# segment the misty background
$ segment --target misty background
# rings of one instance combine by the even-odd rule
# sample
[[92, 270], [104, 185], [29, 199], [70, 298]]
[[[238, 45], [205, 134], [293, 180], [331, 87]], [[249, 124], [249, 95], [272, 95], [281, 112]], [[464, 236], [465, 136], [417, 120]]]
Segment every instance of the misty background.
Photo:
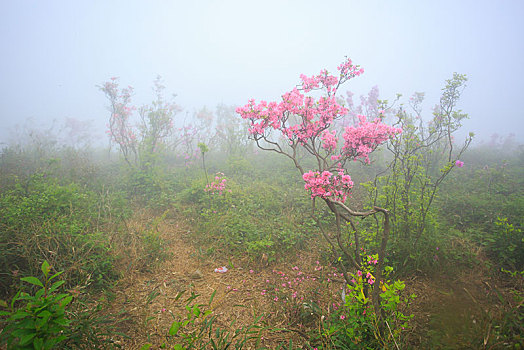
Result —
[[429, 118], [431, 108], [438, 102], [441, 90], [454, 72], [466, 74], [469, 80], [458, 107], [471, 116], [461, 130], [463, 135], [470, 131], [476, 134], [476, 143], [489, 143], [493, 134], [504, 136], [514, 134], [519, 143], [523, 141], [524, 111], [519, 106], [524, 90], [524, 21], [524, 2], [519, 0], [483, 1], [248, 1], [244, 0], [200, 1], [0, 1], [0, 97], [0, 144], [17, 137], [17, 129], [47, 127], [73, 122], [96, 135], [93, 140], [109, 143], [105, 130], [109, 115], [106, 96], [97, 88], [112, 77], [119, 77], [121, 86], [131, 85], [136, 89], [131, 103], [138, 107], [154, 100], [152, 85], [158, 74], [162, 77], [167, 93], [176, 94], [175, 102], [183, 108], [178, 118], [191, 118], [194, 113], [206, 105], [212, 111], [218, 104], [243, 105], [251, 98], [258, 100], [275, 100], [298, 83], [300, 74], [313, 75], [325, 68], [333, 72], [346, 55], [365, 69], [365, 74], [346, 84], [341, 91], [352, 90], [357, 100], [374, 86], [379, 86], [381, 99], [394, 99], [396, 93], [403, 93], [405, 100], [416, 91], [426, 93], [425, 115]]

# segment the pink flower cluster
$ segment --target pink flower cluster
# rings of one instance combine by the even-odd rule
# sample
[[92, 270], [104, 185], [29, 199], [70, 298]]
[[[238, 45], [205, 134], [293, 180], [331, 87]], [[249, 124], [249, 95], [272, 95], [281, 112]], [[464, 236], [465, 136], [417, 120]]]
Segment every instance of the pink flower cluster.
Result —
[[[278, 130], [292, 142], [297, 141], [304, 144], [316, 137], [332, 123], [334, 119], [340, 118], [347, 113], [347, 109], [338, 104], [334, 96], [320, 97], [317, 101], [312, 97], [300, 93], [298, 89], [294, 88], [293, 90], [284, 94], [281, 103], [261, 101], [258, 105], [252, 98], [246, 106], [237, 108], [236, 112], [241, 115], [243, 119], [248, 119], [251, 123], [249, 131], [252, 135], [259, 137], [265, 136], [270, 129]], [[295, 124], [289, 125], [292, 116], [299, 121]]]
[[[268, 128], [279, 130], [292, 142], [297, 141], [303, 144], [316, 137], [331, 124], [334, 120], [347, 114], [348, 110], [344, 107], [338, 104], [334, 96], [339, 85], [348, 80], [363, 73], [363, 69], [353, 65], [350, 58], [338, 67], [339, 73], [339, 78], [329, 74], [326, 70], [322, 70], [319, 75], [308, 77], [301, 74], [302, 85], [284, 94], [281, 103], [261, 101], [258, 105], [253, 98], [245, 106], [237, 108], [236, 112], [241, 115], [243, 119], [247, 119], [251, 121], [249, 132], [253, 135], [260, 137], [264, 136]], [[307, 93], [314, 89], [326, 88], [327, 95], [318, 99], [302, 94], [300, 90]], [[292, 115], [297, 122], [290, 125]]]
[[402, 132], [402, 129], [389, 126], [381, 122], [381, 118], [377, 118], [370, 122], [367, 119], [364, 115], [358, 115], [359, 121], [358, 127], [350, 126], [346, 128], [343, 135], [344, 141], [344, 145], [342, 149], [343, 154], [348, 158], [354, 158], [352, 159], [363, 158], [369, 164], [369, 154], [377, 148], [381, 144], [397, 134]]
[[327, 89], [328, 93], [334, 92], [335, 88], [339, 81], [336, 77], [331, 75], [325, 70], [321, 70], [320, 74], [312, 77], [308, 77], [303, 74], [300, 77], [302, 84], [302, 88], [306, 93], [314, 89], [318, 89], [323, 87]]
[[368, 258], [367, 260], [368, 264], [377, 265], [378, 263], [378, 259], [377, 257], [369, 256], [368, 254], [367, 258]]
[[[330, 126], [337, 120], [348, 114], [349, 110], [337, 102], [335, 94], [340, 84], [363, 73], [363, 69], [354, 66], [349, 58], [337, 68], [340, 74], [339, 78], [328, 74], [327, 70], [322, 70], [319, 75], [309, 77], [301, 75], [302, 86], [283, 94], [281, 103], [261, 101], [258, 105], [253, 98], [245, 106], [237, 108], [236, 112], [243, 118], [250, 121], [249, 131], [257, 140], [268, 137], [271, 130], [276, 130], [286, 137], [289, 145], [299, 144], [314, 147], [320, 137], [322, 147], [330, 153], [336, 150], [338, 140], [336, 131], [329, 131]], [[369, 154], [381, 144], [402, 130], [382, 124], [380, 117], [371, 122], [367, 121], [365, 116], [359, 115], [360, 122], [358, 126], [352, 126], [345, 128], [343, 135], [344, 143], [341, 154], [334, 156], [336, 160], [363, 158], [369, 162]], [[311, 96], [304, 95], [301, 91], [306, 92], [324, 87], [327, 91], [327, 95], [317, 99]]]
[[[375, 281], [374, 276], [372, 276], [370, 272], [367, 272], [365, 276], [364, 276], [362, 271], [360, 270], [357, 271], [357, 276], [361, 278], [365, 281], [371, 285], [374, 284]], [[354, 278], [351, 281], [355, 284], [357, 283]]]
[[328, 151], [331, 152], [335, 150], [337, 146], [338, 141], [338, 137], [335, 135], [337, 134], [335, 130], [331, 133], [329, 130], [325, 130], [322, 134], [321, 138], [322, 142], [322, 147]]
[[330, 198], [336, 201], [345, 202], [353, 186], [353, 183], [350, 176], [344, 173], [344, 169], [339, 169], [336, 175], [328, 171], [324, 171], [321, 173], [317, 171], [310, 171], [302, 175], [305, 182], [305, 189], [311, 192], [311, 198], [320, 197], [324, 199]]
[[344, 62], [337, 67], [339, 71], [342, 78], [349, 79], [360, 75], [364, 73], [364, 69], [357, 65], [353, 65], [352, 61], [349, 57]]
[[456, 166], [460, 168], [462, 168], [464, 166], [464, 162], [463, 162], [459, 160], [458, 159], [455, 163]]
[[212, 194], [216, 194], [221, 195], [226, 191], [230, 193], [231, 193], [231, 189], [226, 189], [227, 183], [227, 179], [225, 178], [223, 173], [218, 172], [215, 177], [213, 181], [205, 187], [204, 191], [209, 192]]

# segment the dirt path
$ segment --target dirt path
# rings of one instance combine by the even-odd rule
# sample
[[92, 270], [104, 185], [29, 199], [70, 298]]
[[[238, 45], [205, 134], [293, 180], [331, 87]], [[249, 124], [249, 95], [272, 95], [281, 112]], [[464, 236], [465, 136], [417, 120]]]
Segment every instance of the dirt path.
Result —
[[[213, 315], [217, 316], [216, 326], [230, 330], [231, 321], [235, 321], [234, 329], [250, 324], [254, 316], [264, 312], [266, 321], [274, 317], [278, 320], [278, 315], [272, 315], [269, 311], [268, 298], [262, 294], [263, 285], [273, 272], [270, 268], [261, 268], [256, 269], [244, 268], [243, 262], [233, 258], [225, 258], [215, 261], [205, 258], [198, 254], [198, 250], [190, 244], [192, 232], [183, 223], [172, 220], [166, 220], [159, 225], [159, 229], [165, 239], [169, 241], [171, 256], [151, 273], [135, 273], [122, 279], [117, 287], [116, 309], [124, 308], [127, 312], [124, 314], [131, 319], [125, 332], [133, 339], [121, 339], [122, 345], [124, 349], [138, 349], [147, 342], [153, 344], [152, 349], [156, 349], [165, 342], [168, 331], [174, 319], [172, 315], [180, 316], [185, 315], [184, 302], [193, 292], [199, 294], [198, 303], [206, 304], [211, 296], [216, 291], [212, 305]], [[294, 344], [303, 343], [303, 339], [293, 333], [271, 333], [271, 339], [264, 339], [270, 348], [272, 344], [287, 340], [291, 337], [295, 338]], [[229, 270], [225, 273], [216, 273], [215, 268], [226, 266]], [[176, 301], [177, 294], [185, 290], [183, 297]], [[272, 320], [272, 327], [278, 326], [278, 322]]]

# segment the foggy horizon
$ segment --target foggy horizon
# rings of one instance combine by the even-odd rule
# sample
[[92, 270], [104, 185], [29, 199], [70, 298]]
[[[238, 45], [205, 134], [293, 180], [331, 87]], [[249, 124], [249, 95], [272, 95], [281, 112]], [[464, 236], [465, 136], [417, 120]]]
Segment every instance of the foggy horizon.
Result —
[[31, 127], [51, 126], [54, 119], [59, 125], [68, 118], [91, 123], [98, 138], [109, 141], [104, 132], [109, 116], [107, 99], [98, 87], [114, 76], [119, 77], [121, 86], [134, 86], [132, 104], [138, 107], [151, 102], [154, 97], [152, 86], [157, 74], [162, 77], [166, 95], [176, 94], [175, 102], [184, 109], [176, 118], [188, 116], [205, 106], [212, 111], [219, 104], [239, 106], [250, 100], [277, 100], [298, 83], [300, 74], [313, 75], [325, 68], [333, 72], [346, 55], [365, 69], [365, 74], [343, 85], [340, 96], [351, 90], [356, 100], [377, 85], [382, 99], [393, 100], [398, 92], [403, 94], [404, 103], [415, 92], [425, 92], [424, 117], [429, 119], [431, 107], [438, 103], [441, 90], [455, 72], [468, 75], [467, 86], [457, 107], [470, 116], [457, 136], [476, 133], [476, 144], [489, 141], [494, 133], [504, 136], [514, 134], [519, 143], [523, 141], [524, 111], [512, 107], [524, 90], [522, 59], [524, 51], [523, 32], [524, 3], [517, 1], [410, 2], [406, 1], [386, 2], [329, 1], [320, 6], [314, 1], [258, 2], [232, 1], [206, 1], [187, 3], [181, 1], [47, 2], [4, 2], [0, 5], [0, 43], [2, 47], [0, 92], [2, 96], [0, 143], [9, 142], [18, 125], [30, 123]]

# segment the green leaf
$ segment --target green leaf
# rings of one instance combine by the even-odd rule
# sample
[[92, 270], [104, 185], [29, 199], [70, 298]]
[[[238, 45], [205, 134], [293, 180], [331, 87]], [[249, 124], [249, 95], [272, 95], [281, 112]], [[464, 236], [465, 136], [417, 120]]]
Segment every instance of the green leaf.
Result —
[[63, 308], [64, 307], [70, 303], [72, 301], [73, 297], [74, 296], [69, 296], [65, 298], [60, 302], [60, 304]]
[[58, 272], [49, 278], [49, 282], [50, 281], [63, 273], [65, 271], [61, 271], [59, 272]]
[[66, 282], [67, 281], [61, 280], [63, 281], [58, 281], [54, 283], [53, 284], [49, 289], [48, 293], [52, 293], [54, 291]]
[[197, 318], [201, 313], [201, 311], [199, 307], [197, 306], [199, 305], [194, 305], [192, 310], [193, 316], [194, 314]]
[[41, 281], [38, 278], [31, 276], [27, 277], [25, 277], [21, 278], [21, 280], [32, 284], [40, 287], [44, 287], [44, 286]]
[[28, 334], [21, 337], [20, 340], [19, 344], [20, 346], [24, 346], [30, 343], [34, 337], [35, 337], [36, 333], [30, 333], [32, 334]]
[[13, 320], [21, 319], [26, 317], [31, 316], [31, 314], [27, 312], [19, 310], [11, 316], [10, 319]]
[[39, 350], [43, 348], [43, 344], [44, 342], [42, 338], [34, 338], [33, 342], [33, 346], [35, 350]]
[[173, 322], [169, 330], [169, 335], [173, 335], [172, 336], [177, 334], [179, 330], [181, 325], [180, 322], [174, 321], [176, 322]]
[[210, 306], [215, 296], [216, 292], [216, 290], [214, 290], [211, 296], [209, 302], [209, 304]]
[[52, 315], [52, 313], [47, 310], [44, 310], [38, 315], [39, 319], [37, 319], [36, 324], [39, 327], [41, 327], [48, 322], [49, 319]]
[[139, 349], [142, 350], [149, 350], [151, 348], [152, 344], [148, 344], [150, 343], [144, 345]]
[[45, 277], [47, 278], [51, 268], [49, 264], [45, 259], [44, 262], [42, 264], [41, 269]]
[[184, 290], [180, 292], [176, 295], [176, 296], [174, 300], [174, 301], [178, 301], [185, 292], [185, 290]]

